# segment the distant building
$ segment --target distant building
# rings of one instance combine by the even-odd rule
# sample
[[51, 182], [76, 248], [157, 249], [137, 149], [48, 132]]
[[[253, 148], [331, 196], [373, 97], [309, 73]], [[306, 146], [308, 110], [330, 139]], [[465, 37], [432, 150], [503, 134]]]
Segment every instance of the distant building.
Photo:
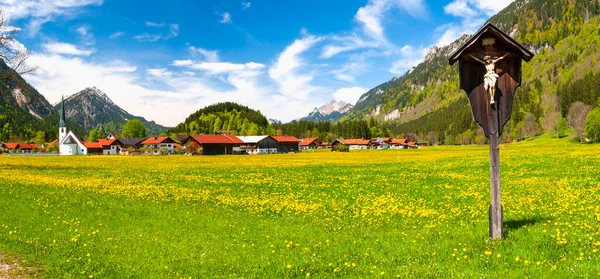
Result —
[[20, 150], [20, 153], [31, 153], [35, 150], [39, 150], [40, 147], [37, 144], [33, 143], [3, 143], [1, 146], [4, 151], [9, 153], [13, 153], [17, 150]]
[[243, 143], [240, 148], [242, 152], [243, 151], [249, 154], [269, 154], [278, 152], [278, 143], [273, 137], [266, 135], [268, 136], [237, 136]]
[[175, 143], [175, 141], [169, 137], [164, 136], [166, 137], [154, 137], [148, 138], [142, 142], [141, 143], [144, 147], [153, 149], [154, 153], [160, 153], [160, 149], [166, 148], [168, 154], [174, 153]]
[[341, 148], [337, 147], [340, 143], [341, 144], [345, 146], [350, 150], [364, 149], [368, 149], [371, 141], [367, 139], [338, 139], [332, 143], [332, 150], [335, 149], [339, 149]]
[[[234, 136], [222, 135], [190, 135], [181, 143], [188, 149], [188, 147], [195, 150], [202, 148], [202, 155], [219, 155], [239, 153], [241, 150], [241, 145], [244, 144], [240, 139]], [[190, 150], [185, 151], [190, 152]]]
[[297, 139], [297, 138], [289, 136], [273, 136], [273, 138], [277, 141], [278, 145], [278, 152], [281, 153], [298, 152], [300, 149], [300, 144], [301, 140]]
[[123, 138], [118, 140], [122, 143], [122, 149], [128, 149], [132, 146], [135, 150], [139, 150], [143, 145], [141, 144], [148, 138]]
[[408, 140], [406, 139], [395, 139], [390, 142], [390, 147], [396, 149], [402, 149], [407, 148], [408, 142]]
[[97, 142], [101, 144], [103, 151], [102, 153], [105, 155], [116, 155], [121, 154], [121, 150], [123, 145], [120, 140], [116, 139], [117, 138], [114, 138], [110, 139], [99, 139]]
[[320, 146], [321, 142], [318, 138], [305, 138], [301, 141], [300, 145], [300, 149], [303, 150], [317, 149]]

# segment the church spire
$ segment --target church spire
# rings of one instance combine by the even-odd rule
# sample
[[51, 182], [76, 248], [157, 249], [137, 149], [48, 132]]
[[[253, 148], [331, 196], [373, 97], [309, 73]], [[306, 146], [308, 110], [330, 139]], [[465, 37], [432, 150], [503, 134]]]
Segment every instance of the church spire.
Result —
[[64, 104], [64, 95], [62, 98], [62, 101], [60, 115], [59, 127], [66, 127], [65, 119]]

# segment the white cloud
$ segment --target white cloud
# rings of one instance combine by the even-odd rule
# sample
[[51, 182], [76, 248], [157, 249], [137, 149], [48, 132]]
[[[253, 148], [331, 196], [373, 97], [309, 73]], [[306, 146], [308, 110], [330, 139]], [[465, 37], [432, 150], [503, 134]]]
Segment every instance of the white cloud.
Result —
[[227, 62], [196, 62], [189, 60], [176, 60], [171, 63], [172, 66], [182, 67], [186, 67], [190, 69], [196, 70], [203, 71], [209, 74], [239, 73], [245, 71], [249, 73], [252, 71], [257, 71], [265, 68], [265, 65], [263, 64], [252, 62], [242, 64]]
[[243, 1], [241, 5], [242, 5], [242, 9], [244, 10], [250, 8], [250, 7], [252, 3], [253, 2], [247, 2]]
[[384, 33], [384, 29], [382, 25], [381, 20], [384, 12], [389, 8], [388, 1], [380, 0], [371, 0], [366, 6], [359, 8], [355, 16], [355, 19], [360, 22], [363, 26], [364, 33], [373, 39], [380, 42], [387, 42]]
[[220, 18], [219, 22], [225, 24], [230, 23], [232, 22], [230, 13], [226, 12], [222, 12], [224, 13], [217, 13], [217, 15], [221, 16], [221, 20]]
[[336, 100], [342, 100], [352, 104], [356, 104], [356, 103], [362, 94], [366, 93], [369, 89], [360, 87], [352, 87], [348, 88], [341, 88], [335, 91], [332, 97]]
[[394, 74], [399, 75], [403, 75], [406, 71], [419, 64], [423, 61], [428, 52], [429, 47], [416, 47], [409, 45], [405, 45], [407, 46], [402, 47], [400, 51], [401, 58], [392, 63], [392, 67], [388, 71]]
[[177, 24], [170, 24], [169, 27], [170, 37], [177, 37], [179, 34], [179, 25]]
[[198, 53], [204, 56], [205, 60], [208, 62], [218, 62], [219, 60], [218, 51], [212, 51], [205, 49], [201, 48], [197, 48], [193, 46], [190, 46], [189, 49], [192, 53]]
[[57, 16], [73, 14], [83, 7], [90, 5], [101, 5], [104, 0], [54, 0], [50, 1], [28, 0], [0, 0], [0, 5], [12, 20], [27, 18], [30, 18], [28, 26], [28, 33], [32, 36], [36, 34], [44, 23], [51, 21]]
[[165, 68], [152, 68], [154, 69], [149, 69], [146, 71], [150, 76], [155, 78], [162, 79], [169, 78], [173, 76], [173, 73], [169, 71]]
[[289, 98], [305, 99], [312, 93], [320, 89], [319, 88], [310, 84], [314, 74], [308, 73], [300, 73], [299, 68], [304, 65], [304, 61], [300, 57], [300, 55], [322, 40], [323, 38], [309, 35], [301, 39], [297, 39], [280, 54], [277, 61], [269, 68], [269, 76], [279, 85], [280, 93]]
[[138, 41], [143, 42], [155, 42], [161, 39], [162, 37], [162, 35], [158, 34], [154, 34], [144, 33], [142, 34], [133, 36], [132, 38]]
[[110, 40], [111, 39], [116, 39], [121, 37], [126, 34], [126, 32], [121, 31], [119, 32], [112, 33], [111, 35], [109, 35]]
[[490, 16], [495, 14], [513, 2], [515, 0], [455, 0], [444, 7], [445, 13], [462, 19], [460, 23], [453, 23], [445, 24], [437, 28], [434, 32], [434, 37], [437, 38], [435, 45], [442, 47], [451, 43], [464, 34], [471, 34], [477, 31], [478, 29]]
[[81, 40], [83, 44], [90, 46], [95, 44], [95, 36], [90, 31], [90, 27], [86, 25], [83, 25], [78, 27], [75, 31], [79, 34], [80, 40]]
[[52, 42], [54, 43], [49, 43], [43, 44], [43, 48], [48, 52], [56, 54], [62, 54], [78, 56], [88, 56], [95, 52], [95, 50], [90, 50], [80, 49], [76, 46], [71, 44], [58, 42]]
[[336, 43], [334, 44], [329, 44], [324, 47], [323, 48], [320, 55], [321, 58], [330, 58], [340, 53], [354, 50], [364, 48], [375, 48], [381, 45], [378, 41], [366, 41], [361, 38], [356, 34], [352, 34], [347, 36], [332, 36], [330, 39]]
[[159, 23], [148, 21], [144, 23], [146, 24], [145, 25], [149, 27], [164, 27], [165, 25], [165, 23]]

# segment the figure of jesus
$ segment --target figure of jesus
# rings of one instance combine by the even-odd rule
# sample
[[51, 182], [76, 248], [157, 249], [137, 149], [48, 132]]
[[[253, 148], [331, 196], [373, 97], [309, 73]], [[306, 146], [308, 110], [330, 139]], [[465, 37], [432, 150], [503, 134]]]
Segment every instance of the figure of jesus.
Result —
[[492, 60], [491, 56], [487, 55], [480, 59], [472, 55], [469, 56], [478, 62], [482, 63], [485, 67], [487, 72], [484, 76], [484, 87], [490, 95], [491, 100], [489, 104], [494, 104], [495, 102], [494, 98], [495, 94], [496, 87], [496, 83], [499, 76], [495, 71], [495, 64], [499, 61], [505, 58], [510, 53], [506, 53], [506, 54], [502, 56]]

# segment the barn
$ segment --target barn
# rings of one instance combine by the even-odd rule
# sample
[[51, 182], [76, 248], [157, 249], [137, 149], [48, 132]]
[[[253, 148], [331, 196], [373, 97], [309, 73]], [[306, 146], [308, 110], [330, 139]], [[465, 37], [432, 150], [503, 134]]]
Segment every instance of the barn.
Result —
[[241, 146], [241, 150], [249, 154], [269, 154], [278, 152], [278, 143], [273, 137], [266, 135], [268, 136], [238, 136], [237, 138], [241, 140], [243, 143]]
[[278, 153], [298, 152], [300, 149], [300, 140], [294, 137], [290, 136], [273, 136], [273, 137], [278, 143]]
[[303, 150], [317, 149], [321, 145], [321, 141], [317, 138], [304, 138], [300, 143], [300, 149]]
[[189, 135], [182, 143], [182, 144], [195, 150], [201, 147], [202, 149], [202, 155], [218, 155], [239, 153], [241, 150], [241, 145], [245, 143], [243, 142], [235, 136], [223, 135]]

